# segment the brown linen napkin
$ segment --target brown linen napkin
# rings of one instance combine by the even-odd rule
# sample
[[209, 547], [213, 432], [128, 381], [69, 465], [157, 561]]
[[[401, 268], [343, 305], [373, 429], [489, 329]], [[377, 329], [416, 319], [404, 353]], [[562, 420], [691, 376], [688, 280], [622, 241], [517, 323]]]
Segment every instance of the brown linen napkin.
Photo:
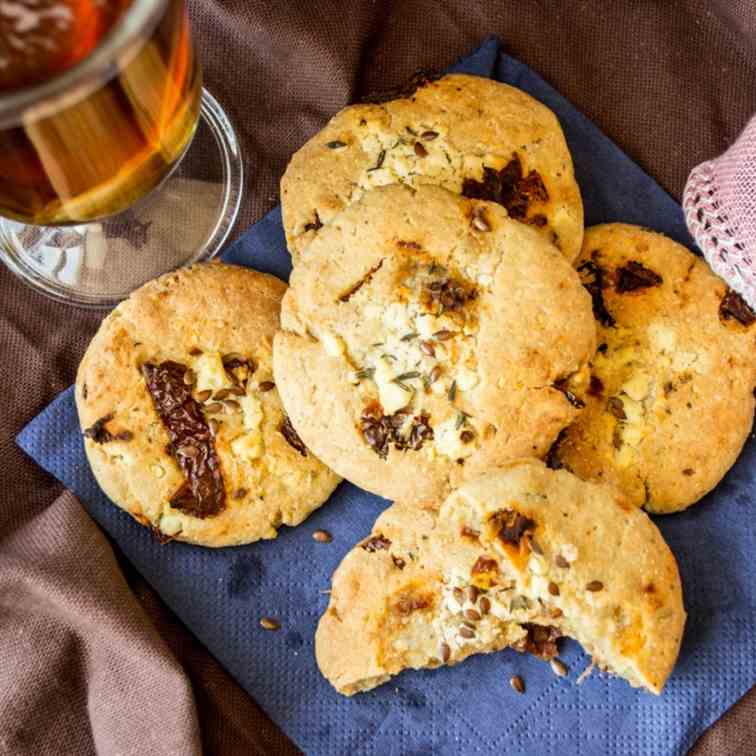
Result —
[[[346, 102], [399, 85], [418, 68], [443, 68], [490, 33], [499, 34], [510, 52], [538, 71], [679, 199], [690, 166], [723, 152], [756, 107], [756, 7], [752, 0], [656, 0], [638, 4], [617, 0], [573, 0], [559, 3], [498, 0], [315, 0], [308, 2], [257, 3], [247, 0], [189, 0], [207, 84], [233, 117], [244, 145], [248, 175], [247, 193], [237, 233], [277, 203], [277, 182], [290, 154]], [[101, 316], [60, 306], [33, 294], [0, 268], [0, 381], [5, 395], [0, 405], [0, 754], [191, 754], [294, 753], [293, 747], [124, 562], [121, 566], [137, 600], [128, 593], [107, 541], [70, 494], [32, 464], [12, 442], [16, 432], [74, 379], [77, 363]], [[700, 740], [693, 752], [700, 756], [743, 753], [756, 737], [756, 689], [752, 691]]]
[[48, 508], [4, 536], [0, 553], [0, 656], [4, 680], [0, 688], [0, 753], [45, 753], [57, 745], [60, 753], [82, 753], [85, 742], [100, 753], [137, 754], [153, 753], [200, 754], [199, 728], [191, 687], [185, 674], [129, 590], [107, 542], [72, 495], [65, 491]]

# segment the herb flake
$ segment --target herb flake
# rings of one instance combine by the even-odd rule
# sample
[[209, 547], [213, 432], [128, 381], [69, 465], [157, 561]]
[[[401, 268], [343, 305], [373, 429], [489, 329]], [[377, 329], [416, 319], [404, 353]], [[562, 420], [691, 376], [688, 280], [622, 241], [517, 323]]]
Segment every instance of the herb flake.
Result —
[[449, 401], [453, 403], [455, 401], [457, 394], [457, 383], [455, 378], [452, 382], [447, 394]]

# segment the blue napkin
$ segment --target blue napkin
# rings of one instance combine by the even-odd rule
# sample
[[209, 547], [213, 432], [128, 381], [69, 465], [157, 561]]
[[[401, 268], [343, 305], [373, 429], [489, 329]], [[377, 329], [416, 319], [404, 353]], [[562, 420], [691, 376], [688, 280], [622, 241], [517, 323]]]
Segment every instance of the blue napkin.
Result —
[[[589, 661], [575, 642], [567, 642], [561, 656], [570, 668], [569, 679], [557, 679], [546, 664], [512, 651], [472, 658], [453, 669], [407, 672], [377, 690], [348, 699], [339, 696], [320, 675], [314, 661], [313, 636], [318, 618], [326, 607], [331, 573], [352, 545], [367, 534], [387, 502], [344, 482], [328, 503], [297, 529], [282, 528], [278, 540], [216, 551], [175, 543], [165, 546], [104, 498], [91, 474], [84, 455], [71, 388], [21, 431], [17, 442], [44, 468], [65, 483], [182, 620], [300, 748], [312, 754], [456, 754], [487, 753], [633, 755], [682, 753], [756, 681], [756, 531], [752, 508], [756, 494], [756, 444], [751, 440], [735, 466], [714, 492], [688, 512], [656, 520], [680, 563], [689, 617], [679, 663], [661, 698], [632, 689], [623, 681], [595, 674], [578, 687], [573, 682]], [[498, 40], [492, 38], [450, 70], [495, 78], [522, 88], [557, 113], [571, 149], [586, 208], [586, 224], [618, 220], [646, 225], [690, 245], [681, 209], [658, 185], [532, 70], [502, 53]], [[276, 207], [227, 250], [226, 260], [287, 277], [290, 270], [279, 211]], [[257, 623], [264, 614], [281, 618], [281, 632], [262, 631]], [[528, 685], [525, 696], [512, 692], [508, 680], [517, 672]], [[315, 543], [311, 532], [324, 527], [335, 536], [332, 544]]]

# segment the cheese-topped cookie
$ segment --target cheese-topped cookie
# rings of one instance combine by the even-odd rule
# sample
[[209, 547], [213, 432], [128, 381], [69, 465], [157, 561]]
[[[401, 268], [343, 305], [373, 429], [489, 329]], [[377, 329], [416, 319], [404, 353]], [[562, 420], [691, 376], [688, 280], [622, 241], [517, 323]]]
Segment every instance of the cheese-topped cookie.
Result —
[[329, 605], [317, 628], [315, 648], [320, 671], [339, 692], [349, 695], [378, 686], [404, 669], [458, 664], [470, 655], [511, 647], [550, 660], [558, 654], [557, 640], [562, 636], [575, 637], [600, 668], [658, 695], [672, 670], [679, 651], [685, 620], [680, 580], [675, 558], [650, 518], [610, 486], [587, 483], [565, 471], [551, 471], [540, 461], [523, 459], [467, 483], [449, 496], [438, 511], [421, 509], [413, 502], [393, 505], [378, 518], [370, 535], [347, 554], [333, 576]]
[[534, 229], [511, 219], [498, 204], [464, 198], [438, 187], [393, 185], [373, 190], [322, 229], [295, 270], [282, 306], [282, 332], [275, 337], [274, 374], [286, 410], [303, 441], [331, 468], [358, 485], [387, 498], [441, 499], [457, 483], [518, 455], [544, 455], [560, 431], [576, 417], [582, 404], [578, 395], [587, 384], [587, 364], [596, 346], [590, 297], [566, 259]]
[[677, 512], [691, 505], [714, 487], [734, 463], [753, 425], [756, 376], [756, 317], [741, 298], [712, 273], [704, 261], [666, 237], [631, 225], [609, 224], [588, 229], [577, 268], [593, 299], [598, 328], [598, 351], [592, 363], [592, 377], [584, 412], [562, 437], [550, 457], [582, 477], [612, 482], [620, 487], [634, 504], [658, 513]]
[[494, 201], [505, 207], [511, 217], [531, 225], [560, 248], [568, 260], [574, 260], [580, 250], [583, 231], [582, 201], [573, 171], [572, 160], [556, 116], [549, 109], [519, 89], [484, 78], [455, 74], [425, 84], [412, 95], [380, 104], [354, 105], [341, 111], [293, 156], [280, 185], [286, 239], [296, 262], [313, 238], [341, 211], [373, 187], [399, 182], [412, 186], [435, 184], [466, 196]]
[[106, 317], [83, 358], [78, 372], [75, 394], [87, 457], [99, 484], [112, 501], [160, 536], [214, 547], [241, 544], [263, 538], [273, 538], [280, 524], [297, 525], [326, 500], [340, 479], [315, 458], [295, 432], [281, 405], [272, 375], [272, 342], [286, 285], [274, 277], [238, 267], [212, 263], [192, 267], [164, 275], [137, 290]]

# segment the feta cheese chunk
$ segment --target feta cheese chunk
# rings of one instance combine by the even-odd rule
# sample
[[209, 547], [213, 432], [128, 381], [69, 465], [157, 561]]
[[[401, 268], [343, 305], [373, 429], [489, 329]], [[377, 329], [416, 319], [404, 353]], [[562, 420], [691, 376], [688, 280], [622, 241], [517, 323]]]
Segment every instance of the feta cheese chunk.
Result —
[[434, 428], [434, 439], [436, 450], [440, 453], [452, 459], [457, 459], [469, 457], [475, 452], [475, 443], [463, 443], [461, 439], [462, 429], [456, 428], [457, 420], [455, 416], [452, 416]]
[[216, 391], [220, 389], [231, 387], [233, 383], [223, 364], [221, 354], [216, 352], [205, 352], [197, 357], [193, 362], [191, 366], [196, 375], [196, 384], [195, 388], [196, 392], [201, 392], [207, 390]]

